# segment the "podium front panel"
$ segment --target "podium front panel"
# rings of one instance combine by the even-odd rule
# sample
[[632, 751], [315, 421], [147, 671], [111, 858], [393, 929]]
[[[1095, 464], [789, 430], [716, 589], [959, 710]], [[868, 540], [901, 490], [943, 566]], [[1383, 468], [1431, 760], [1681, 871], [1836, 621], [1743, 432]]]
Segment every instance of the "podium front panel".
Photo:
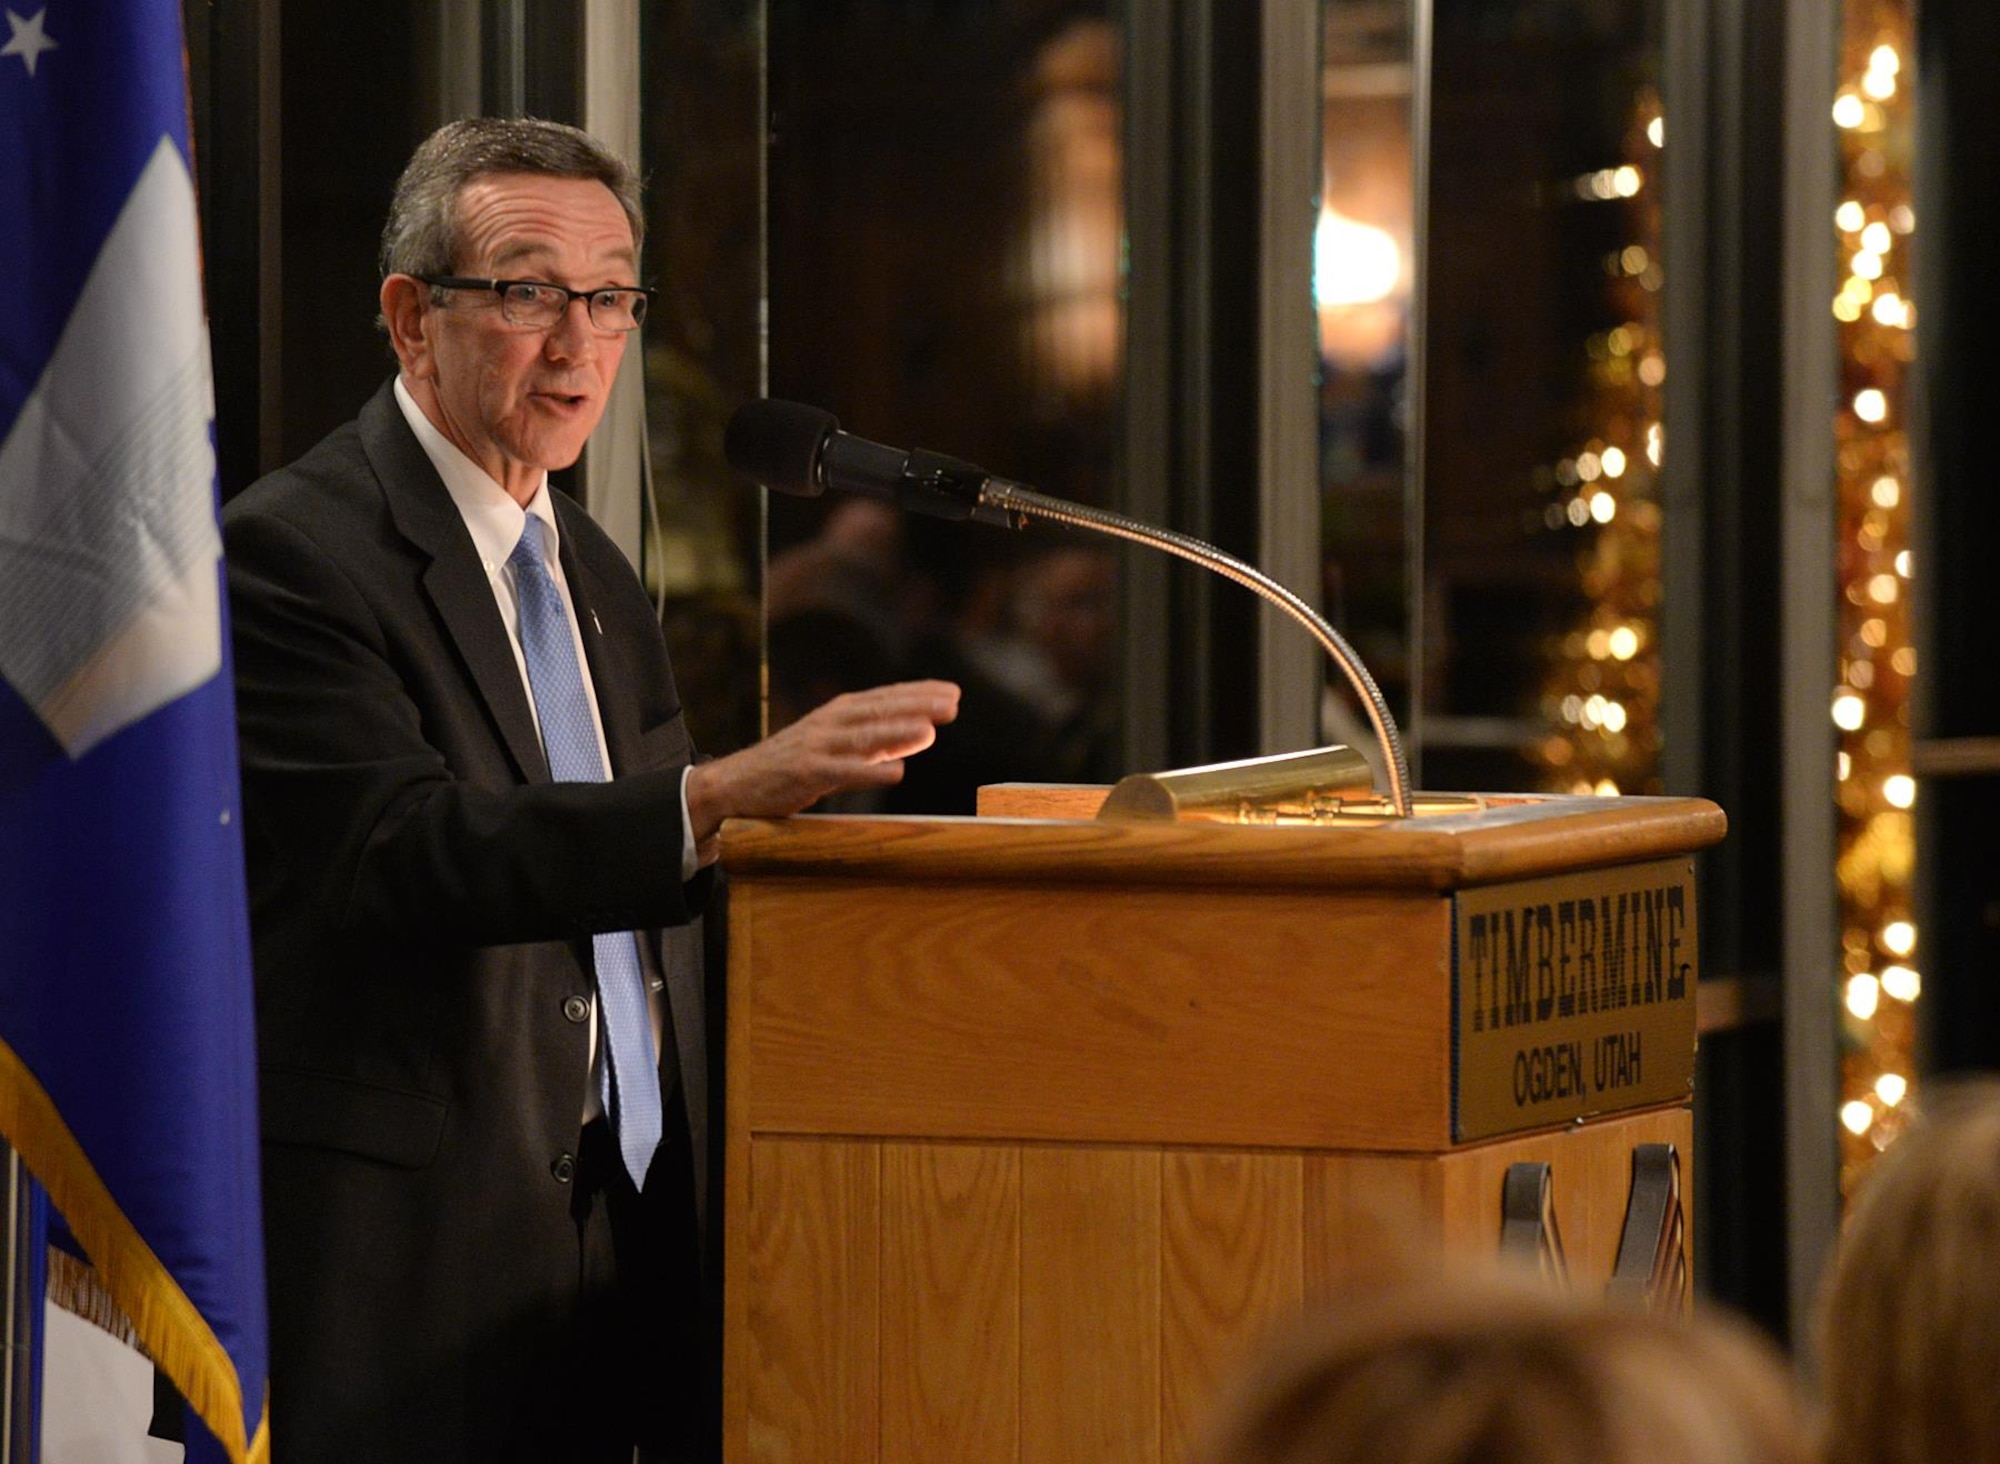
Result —
[[1398, 1248], [1494, 1256], [1503, 1230], [1502, 1196], [1515, 1165], [1542, 1165], [1550, 1232], [1572, 1286], [1604, 1287], [1617, 1257], [1637, 1147], [1671, 1145], [1681, 1161], [1683, 1240], [1693, 1121], [1684, 1101], [1476, 1142], [1453, 1141], [1452, 1078], [1454, 899], [1464, 890], [1681, 856], [1721, 835], [1720, 811], [1692, 800], [1570, 800], [1345, 839], [1306, 829], [1127, 828], [1035, 820], [807, 819], [729, 826], [724, 837], [731, 892], [725, 1316], [725, 1442], [729, 1460], [1171, 1460], [1183, 1457], [1222, 1384], [1264, 1333]]

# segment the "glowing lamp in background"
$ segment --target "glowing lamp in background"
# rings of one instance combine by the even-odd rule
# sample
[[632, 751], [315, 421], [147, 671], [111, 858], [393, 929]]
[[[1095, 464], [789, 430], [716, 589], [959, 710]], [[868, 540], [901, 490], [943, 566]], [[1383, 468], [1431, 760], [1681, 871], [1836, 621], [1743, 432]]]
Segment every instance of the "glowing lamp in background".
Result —
[[1314, 233], [1314, 290], [1319, 316], [1322, 351], [1332, 362], [1359, 370], [1382, 363], [1400, 347], [1404, 328], [1402, 251], [1389, 231], [1348, 218], [1329, 206], [1322, 208]]

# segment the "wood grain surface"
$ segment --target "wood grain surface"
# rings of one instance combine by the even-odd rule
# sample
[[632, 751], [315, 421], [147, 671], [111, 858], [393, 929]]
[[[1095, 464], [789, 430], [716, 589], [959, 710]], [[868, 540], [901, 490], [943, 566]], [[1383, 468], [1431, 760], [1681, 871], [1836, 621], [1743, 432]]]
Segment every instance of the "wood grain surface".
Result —
[[731, 999], [742, 1115], [755, 1131], [1121, 1142], [1427, 1149], [1449, 1141], [1449, 939], [1446, 902], [1423, 892], [1360, 891], [1345, 897], [1223, 888], [1200, 898], [1151, 888], [1123, 892], [959, 884], [865, 886], [820, 880], [750, 881], [732, 891], [733, 953], [741, 977]]
[[1021, 1251], [1022, 1459], [1155, 1459], [1161, 1456], [1162, 1161], [1158, 1153], [1122, 1148], [1091, 1149], [1035, 1146], [1022, 1149]]
[[1022, 1378], [1020, 1334], [1020, 1153], [1012, 1147], [894, 1144], [882, 1146], [881, 1340], [882, 1446], [884, 1459], [951, 1459], [973, 1464], [1018, 1459]]
[[1425, 1156], [1199, 1148], [758, 1138], [746, 1146], [755, 1204], [751, 1221], [732, 1232], [731, 1461], [1019, 1460], [1161, 1464], [1180, 1459], [1208, 1422], [1219, 1392], [1248, 1364], [1268, 1331], [1395, 1267], [1429, 1268], [1441, 1256], [1481, 1262], [1497, 1255], [1502, 1179], [1512, 1162], [1548, 1162], [1571, 1286], [1601, 1293], [1616, 1257], [1634, 1145], [1670, 1141], [1683, 1153], [1683, 1212], [1691, 1214], [1690, 1110], [1662, 1109]]
[[1296, 1314], [1303, 1300], [1302, 1228], [1303, 1162], [1299, 1155], [1176, 1151], [1167, 1156], [1163, 1189], [1162, 1345], [1164, 1458], [1181, 1459], [1206, 1423], [1219, 1389], [1247, 1364], [1253, 1347], [1275, 1320]]
[[729, 1299], [741, 1305], [727, 1332], [725, 1365], [735, 1379], [755, 1378], [755, 1387], [734, 1398], [732, 1434], [747, 1441], [751, 1458], [794, 1464], [880, 1458], [880, 1317], [882, 1306], [882, 1157], [879, 1146], [804, 1141], [756, 1145], [748, 1153], [754, 1202], [738, 1228], [744, 1241], [731, 1272], [739, 1281]]
[[1347, 889], [1366, 887], [1445, 890], [1473, 884], [1680, 854], [1714, 844], [1726, 833], [1726, 817], [1711, 801], [1689, 798], [1519, 797], [1486, 811], [1346, 826], [1239, 826], [1204, 823], [1127, 823], [1038, 819], [809, 815], [783, 820], [730, 820], [722, 830], [723, 861], [734, 878], [817, 874], [926, 881], [1032, 881], [1065, 885], [1114, 883], [1176, 886]]

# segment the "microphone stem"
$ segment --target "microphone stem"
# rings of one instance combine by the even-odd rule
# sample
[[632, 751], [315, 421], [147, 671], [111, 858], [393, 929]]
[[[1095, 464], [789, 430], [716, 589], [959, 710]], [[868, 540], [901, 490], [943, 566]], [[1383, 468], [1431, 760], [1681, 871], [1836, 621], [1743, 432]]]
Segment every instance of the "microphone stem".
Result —
[[1253, 591], [1280, 608], [1308, 630], [1337, 665], [1363, 703], [1384, 759], [1390, 804], [1398, 817], [1409, 817], [1411, 810], [1408, 767], [1401, 738], [1377, 684], [1358, 656], [1333, 627], [1302, 598], [1255, 567], [1195, 538], [1141, 523], [1111, 512], [1053, 498], [1004, 480], [988, 478], [980, 488], [979, 502], [1030, 518], [1038, 518], [1143, 544], [1199, 565]]

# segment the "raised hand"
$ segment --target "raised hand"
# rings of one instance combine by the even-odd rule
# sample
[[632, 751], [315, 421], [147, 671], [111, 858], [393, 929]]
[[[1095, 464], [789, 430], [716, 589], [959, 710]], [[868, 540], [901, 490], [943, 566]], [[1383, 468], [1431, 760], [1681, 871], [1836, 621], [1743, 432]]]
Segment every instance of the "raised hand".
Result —
[[936, 727], [957, 717], [960, 692], [955, 683], [928, 680], [893, 684], [838, 696], [770, 737], [739, 752], [694, 766], [685, 785], [689, 816], [701, 864], [713, 862], [721, 822], [731, 816], [779, 817], [797, 812], [830, 793], [847, 788], [892, 786], [903, 777], [903, 759], [932, 745]]

